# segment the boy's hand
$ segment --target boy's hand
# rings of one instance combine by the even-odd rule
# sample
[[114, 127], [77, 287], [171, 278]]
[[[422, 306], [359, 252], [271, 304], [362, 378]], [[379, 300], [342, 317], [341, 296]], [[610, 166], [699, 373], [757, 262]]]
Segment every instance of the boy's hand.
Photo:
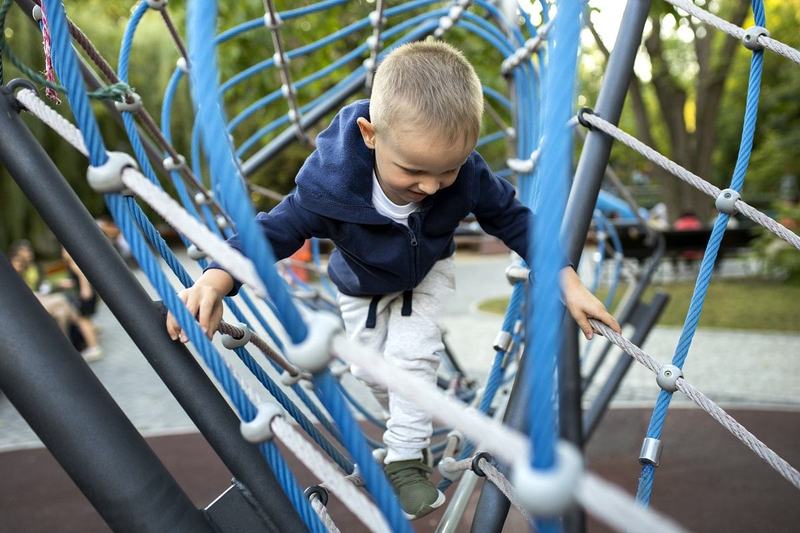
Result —
[[581, 282], [575, 271], [572, 267], [567, 267], [561, 270], [561, 283], [565, 305], [571, 315], [585, 335], [586, 339], [591, 339], [594, 333], [588, 319], [593, 318], [602, 322], [618, 333], [621, 333], [621, 328], [615, 319], [606, 309], [602, 302], [595, 297]]
[[[211, 339], [218, 328], [223, 315], [223, 297], [229, 293], [233, 286], [233, 279], [227, 272], [217, 269], [212, 269], [206, 271], [195, 283], [192, 287], [182, 290], [179, 295], [191, 314], [196, 317], [205, 334]], [[188, 342], [188, 337], [181, 329], [173, 315], [168, 313], [166, 323], [167, 332], [172, 340], [179, 340], [184, 343]]]

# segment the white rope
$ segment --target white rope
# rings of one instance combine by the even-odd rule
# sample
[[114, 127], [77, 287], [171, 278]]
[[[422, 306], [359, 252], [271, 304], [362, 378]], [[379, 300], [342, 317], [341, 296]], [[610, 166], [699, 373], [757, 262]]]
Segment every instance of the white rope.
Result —
[[325, 505], [320, 500], [318, 496], [312, 494], [310, 501], [312, 509], [316, 512], [323, 524], [330, 533], [340, 533], [340, 531], [329, 514]]
[[[128, 168], [122, 172], [122, 182], [156, 211], [160, 216], [194, 243], [203, 243], [201, 249], [230, 272], [236, 272], [236, 277], [251, 288], [261, 297], [266, 297], [267, 292], [253, 264], [249, 259], [229, 245], [193, 217], [179, 204], [160, 188], [151, 182], [136, 169]], [[84, 155], [88, 155], [81, 131], [43, 101], [32, 90], [22, 89], [14, 95], [26, 108], [29, 112], [41, 120]]]
[[421, 409], [446, 425], [458, 429], [473, 441], [482, 443], [482, 447], [504, 462], [512, 465], [519, 457], [529, 457], [529, 446], [527, 438], [522, 434], [481, 413], [475, 409], [466, 407], [462, 402], [441, 392], [429, 383], [385, 361], [377, 351], [353, 342], [340, 333], [333, 338], [331, 349], [337, 357], [359, 367], [392, 392], [396, 393], [413, 402]]
[[[800, 489], [800, 472], [761, 441], [714, 402], [683, 378], [678, 378], [677, 383], [678, 389], [685, 393], [692, 401], [716, 420], [726, 429], [781, 475], [797, 488]], [[614, 344], [656, 374], [661, 365], [652, 357], [635, 345], [597, 320], [590, 319], [591, 326]]]
[[84, 155], [88, 156], [88, 151], [84, 142], [83, 136], [79, 129], [37, 96], [35, 92], [29, 89], [21, 89], [15, 95], [16, 99], [25, 106], [26, 109], [59, 134], [69, 143]]
[[[505, 463], [512, 464], [521, 457], [528, 457], [528, 441], [522, 434], [505, 426], [475, 410], [445, 395], [428, 383], [388, 363], [374, 350], [359, 345], [347, 339], [342, 335], [337, 335], [333, 340], [331, 347], [336, 356], [361, 368], [378, 382], [416, 404], [421, 409], [445, 424], [458, 430]], [[576, 498], [592, 513], [621, 530], [634, 530], [646, 533], [684, 531], [671, 521], [652, 510], [640, 507], [634, 499], [619, 489], [601, 481], [591, 474], [585, 473], [576, 489]], [[465, 460], [449, 465], [455, 471], [468, 468]], [[614, 515], [603, 508], [608, 502], [614, 505]], [[585, 490], [588, 485], [591, 489]]]
[[[666, 0], [671, 4], [683, 10], [704, 22], [742, 41], [745, 34], [745, 30], [696, 5], [689, 0]], [[761, 35], [758, 39], [758, 43], [770, 50], [789, 59], [794, 62], [800, 64], [800, 51], [770, 37]]]
[[349, 481], [307, 441], [298, 433], [292, 425], [281, 417], [275, 417], [270, 425], [274, 433], [310, 471], [314, 473], [324, 483], [325, 487], [333, 493], [372, 531], [382, 533], [387, 533], [391, 531], [383, 516], [373, 503]]
[[[592, 126], [621, 142], [680, 179], [716, 200], [721, 192], [719, 188], [696, 175], [612, 124], [604, 119], [592, 113], [584, 113], [581, 119]], [[741, 200], [737, 200], [734, 205], [738, 212], [765, 228], [800, 251], [800, 237], [784, 226]]]
[[150, 181], [136, 169], [128, 168], [123, 171], [122, 178], [124, 184], [158, 213], [161, 217], [222, 266], [227, 272], [236, 273], [235, 278], [251, 288], [259, 296], [263, 298], [267, 296], [267, 292], [251, 260], [233, 248], [221, 238], [216, 235], [191, 215], [162, 189]]
[[575, 495], [577, 500], [588, 512], [608, 525], [618, 531], [648, 533], [655, 533], [659, 532], [672, 533], [687, 531], [669, 518], [637, 503], [625, 491], [587, 471], [579, 482]]

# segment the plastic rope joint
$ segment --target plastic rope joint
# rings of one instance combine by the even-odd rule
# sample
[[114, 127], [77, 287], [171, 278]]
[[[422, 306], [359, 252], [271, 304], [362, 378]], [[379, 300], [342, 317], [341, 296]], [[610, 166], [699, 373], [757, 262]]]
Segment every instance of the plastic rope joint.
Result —
[[735, 204], [740, 198], [740, 194], [736, 190], [728, 188], [721, 191], [715, 201], [715, 206], [719, 211], [729, 215], [733, 215], [737, 212]]
[[660, 367], [656, 375], [656, 379], [657, 383], [661, 389], [672, 394], [678, 390], [677, 383], [678, 379], [683, 377], [682, 369], [672, 364], [666, 364]]
[[561, 440], [556, 447], [556, 461], [553, 468], [543, 471], [534, 470], [531, 466], [527, 457], [519, 459], [512, 470], [512, 482], [519, 500], [524, 507], [534, 516], [551, 517], [560, 515], [573, 503], [575, 490], [583, 472], [583, 460], [579, 451], [571, 444]]
[[122, 193], [126, 188], [122, 178], [123, 171], [128, 168], [138, 169], [138, 166], [134, 158], [128, 154], [123, 152], [107, 152], [108, 159], [103, 165], [98, 167], [90, 166], [87, 171], [87, 180], [90, 186], [97, 192], [105, 194], [108, 193]]
[[271, 424], [274, 419], [279, 416], [283, 416], [283, 410], [277, 403], [271, 402], [264, 402], [258, 406], [257, 414], [251, 421], [247, 422], [243, 421], [240, 425], [240, 431], [245, 440], [251, 443], [257, 444], [273, 439], [273, 433]]
[[286, 354], [290, 361], [303, 370], [316, 374], [326, 368], [331, 358], [331, 347], [333, 338], [343, 330], [339, 318], [330, 313], [320, 312], [313, 315], [308, 324], [308, 334], [305, 340], [298, 344], [289, 344], [286, 348]]
[[242, 337], [236, 338], [229, 334], [224, 334], [221, 338], [221, 342], [226, 349], [231, 350], [247, 345], [250, 341], [253, 333], [246, 324], [241, 323], [236, 326], [244, 331]]
[[752, 26], [746, 29], [742, 38], [743, 45], [748, 49], [754, 51], [761, 51], [766, 47], [758, 39], [763, 36], [769, 37], [770, 33], [766, 28], [759, 26]]

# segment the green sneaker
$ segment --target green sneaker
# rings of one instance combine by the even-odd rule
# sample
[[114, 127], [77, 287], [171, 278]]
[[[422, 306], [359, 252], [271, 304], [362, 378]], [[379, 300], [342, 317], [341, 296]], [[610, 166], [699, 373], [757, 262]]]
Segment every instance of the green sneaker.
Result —
[[430, 479], [432, 468], [419, 459], [391, 462], [384, 467], [390, 482], [398, 496], [402, 508], [409, 519], [416, 519], [426, 515], [443, 505], [446, 499], [444, 494], [437, 489]]

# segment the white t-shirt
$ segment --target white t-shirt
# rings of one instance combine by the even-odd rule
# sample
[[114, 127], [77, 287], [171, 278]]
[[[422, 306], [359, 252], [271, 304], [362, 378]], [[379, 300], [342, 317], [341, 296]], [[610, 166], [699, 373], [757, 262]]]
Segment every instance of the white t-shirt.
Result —
[[408, 217], [419, 209], [419, 203], [413, 202], [403, 205], [397, 205], [388, 198], [382, 189], [377, 179], [377, 176], [373, 172], [372, 202], [375, 209], [381, 214], [396, 222], [404, 225], [408, 228]]

